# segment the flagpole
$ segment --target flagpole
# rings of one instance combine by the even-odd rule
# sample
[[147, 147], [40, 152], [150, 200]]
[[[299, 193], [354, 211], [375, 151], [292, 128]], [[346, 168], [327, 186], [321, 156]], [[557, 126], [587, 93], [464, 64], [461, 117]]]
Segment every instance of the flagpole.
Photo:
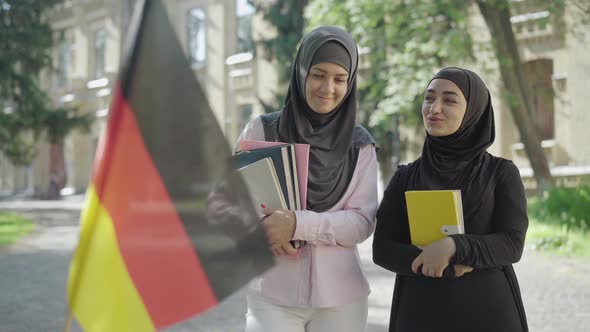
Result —
[[64, 328], [63, 332], [70, 332], [72, 323], [73, 323], [73, 315], [70, 309], [69, 311]]

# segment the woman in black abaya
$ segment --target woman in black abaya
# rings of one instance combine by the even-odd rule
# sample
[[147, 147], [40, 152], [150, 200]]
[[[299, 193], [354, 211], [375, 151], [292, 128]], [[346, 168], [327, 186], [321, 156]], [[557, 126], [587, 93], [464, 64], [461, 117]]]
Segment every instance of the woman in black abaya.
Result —
[[[493, 156], [485, 150], [493, 143], [495, 135], [493, 108], [489, 91], [478, 75], [466, 69], [451, 67], [442, 70], [433, 77], [426, 90], [422, 110], [423, 119], [427, 134], [420, 159], [409, 164], [400, 166], [388, 185], [377, 213], [377, 223], [373, 245], [373, 261], [396, 274], [389, 330], [399, 332], [436, 331], [520, 332], [528, 329], [518, 284], [512, 265], [520, 259], [528, 225], [526, 199], [518, 169], [511, 161]], [[405, 190], [461, 189], [466, 234], [453, 235], [420, 248], [411, 244], [405, 198]]]

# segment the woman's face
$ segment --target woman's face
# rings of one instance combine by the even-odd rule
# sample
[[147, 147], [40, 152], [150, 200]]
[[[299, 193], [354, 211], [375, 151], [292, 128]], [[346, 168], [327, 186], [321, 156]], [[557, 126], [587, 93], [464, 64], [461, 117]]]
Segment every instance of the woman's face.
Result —
[[432, 136], [447, 136], [456, 132], [460, 127], [466, 111], [467, 102], [462, 92], [456, 84], [449, 80], [445, 79], [433, 79], [430, 83], [426, 91], [422, 108], [422, 112], [424, 125], [428, 133]]
[[305, 87], [305, 92], [306, 100], [310, 108], [316, 113], [325, 114], [329, 113], [338, 106], [346, 95], [348, 84], [348, 71], [339, 65], [329, 62], [323, 62], [312, 66], [307, 76]]

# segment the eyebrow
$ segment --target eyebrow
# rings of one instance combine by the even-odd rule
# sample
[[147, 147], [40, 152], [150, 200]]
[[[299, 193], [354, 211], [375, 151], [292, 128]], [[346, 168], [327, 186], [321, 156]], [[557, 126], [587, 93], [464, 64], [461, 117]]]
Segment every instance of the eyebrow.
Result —
[[[327, 71], [319, 68], [311, 68], [311, 70], [315, 70], [319, 71], [323, 73], [328, 73]], [[348, 76], [348, 73], [337, 73], [336, 76]]]
[[[443, 91], [442, 94], [445, 95], [454, 95], [458, 97], [459, 97], [459, 94], [455, 93], [457, 92], [451, 91]], [[425, 92], [429, 93], [428, 92], [434, 93], [437, 91], [433, 89], [429, 89]]]

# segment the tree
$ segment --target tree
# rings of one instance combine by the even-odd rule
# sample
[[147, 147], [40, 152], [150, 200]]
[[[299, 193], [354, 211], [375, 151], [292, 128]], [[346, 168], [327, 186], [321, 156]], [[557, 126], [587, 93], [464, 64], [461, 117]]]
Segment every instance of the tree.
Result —
[[[497, 60], [500, 65], [504, 90], [513, 92], [502, 94], [513, 115], [540, 190], [544, 189], [552, 183], [547, 160], [542, 151], [534, 123], [530, 116], [530, 103], [519, 56], [509, 18], [509, 6], [506, 0], [492, 1], [478, 0], [471, 3], [455, 0], [406, 1], [368, 0], [316, 0], [310, 4], [308, 11], [311, 22], [324, 22], [343, 25], [353, 33], [360, 45], [370, 48], [368, 55], [370, 64], [367, 85], [383, 86], [385, 80], [385, 89], [372, 90], [376, 93], [363, 95], [362, 99], [378, 106], [370, 115], [369, 126], [381, 139], [386, 138], [394, 118], [400, 118], [412, 122], [420, 122], [419, 107], [425, 86], [435, 70], [450, 62], [475, 62], [474, 43], [469, 33], [469, 12], [471, 4], [476, 3], [488, 24]], [[384, 62], [382, 54], [372, 54], [385, 48], [379, 45], [386, 45], [389, 51]], [[386, 179], [389, 174], [382, 174]], [[384, 162], [390, 162], [386, 157]]]
[[286, 92], [291, 73], [291, 65], [296, 55], [297, 49], [303, 35], [304, 27], [304, 10], [308, 3], [308, 0], [276, 0], [270, 1], [252, 0], [248, 0], [259, 12], [263, 13], [263, 18], [271, 24], [276, 29], [276, 33], [274, 37], [259, 41], [263, 46], [266, 52], [265, 55], [267, 59], [275, 63], [278, 74], [279, 86], [283, 87], [275, 96], [275, 100], [270, 103], [266, 103], [260, 99], [267, 113], [273, 112], [279, 110], [283, 104], [286, 96]]
[[92, 120], [91, 115], [87, 114], [82, 115], [76, 114], [76, 110], [65, 108], [57, 108], [45, 114], [44, 123], [45, 131], [50, 147], [50, 182], [47, 191], [43, 196], [47, 198], [55, 199], [61, 197], [60, 190], [63, 189], [67, 181], [67, 176], [65, 164], [64, 147], [64, 139], [69, 133], [76, 129], [80, 129], [89, 133]]
[[[581, 14], [585, 16], [585, 17], [581, 19], [585, 19], [584, 18], [587, 20], [588, 19], [590, 18], [590, 4], [587, 2], [583, 0], [570, 0], [571, 4], [575, 6], [580, 10]], [[584, 22], [587, 23], [586, 21]]]
[[369, 62], [368, 66], [359, 68], [359, 87], [360, 105], [363, 112], [363, 123], [369, 127], [381, 147], [378, 153], [383, 180], [389, 179], [401, 157], [401, 153], [404, 142], [399, 139], [399, 123], [416, 128], [421, 128], [420, 106], [425, 85], [433, 74], [433, 68], [439, 68], [450, 58], [472, 59], [471, 38], [465, 29], [467, 13], [467, 9], [462, 1], [439, 1], [333, 0], [311, 2], [306, 12], [310, 25], [331, 24], [342, 26], [354, 36], [361, 50], [361, 62]]
[[476, 2], [491, 34], [494, 38], [493, 45], [499, 65], [504, 89], [504, 97], [510, 110], [517, 127], [536, 180], [538, 190], [542, 192], [553, 184], [548, 163], [541, 146], [534, 119], [529, 89], [522, 70], [520, 56], [510, 20], [510, 8], [507, 0], [493, 1], [477, 0]]
[[[76, 109], [60, 108], [52, 107], [48, 96], [40, 87], [39, 76], [42, 71], [52, 69], [52, 59], [51, 54], [58, 37], [52, 30], [46, 19], [52, 9], [61, 0], [0, 0], [0, 80], [0, 151], [16, 165], [28, 165], [36, 154], [36, 143], [45, 135], [51, 143], [61, 145], [65, 136], [75, 128], [89, 128], [91, 116], [87, 115], [80, 115]], [[56, 193], [48, 193], [54, 197]]]

